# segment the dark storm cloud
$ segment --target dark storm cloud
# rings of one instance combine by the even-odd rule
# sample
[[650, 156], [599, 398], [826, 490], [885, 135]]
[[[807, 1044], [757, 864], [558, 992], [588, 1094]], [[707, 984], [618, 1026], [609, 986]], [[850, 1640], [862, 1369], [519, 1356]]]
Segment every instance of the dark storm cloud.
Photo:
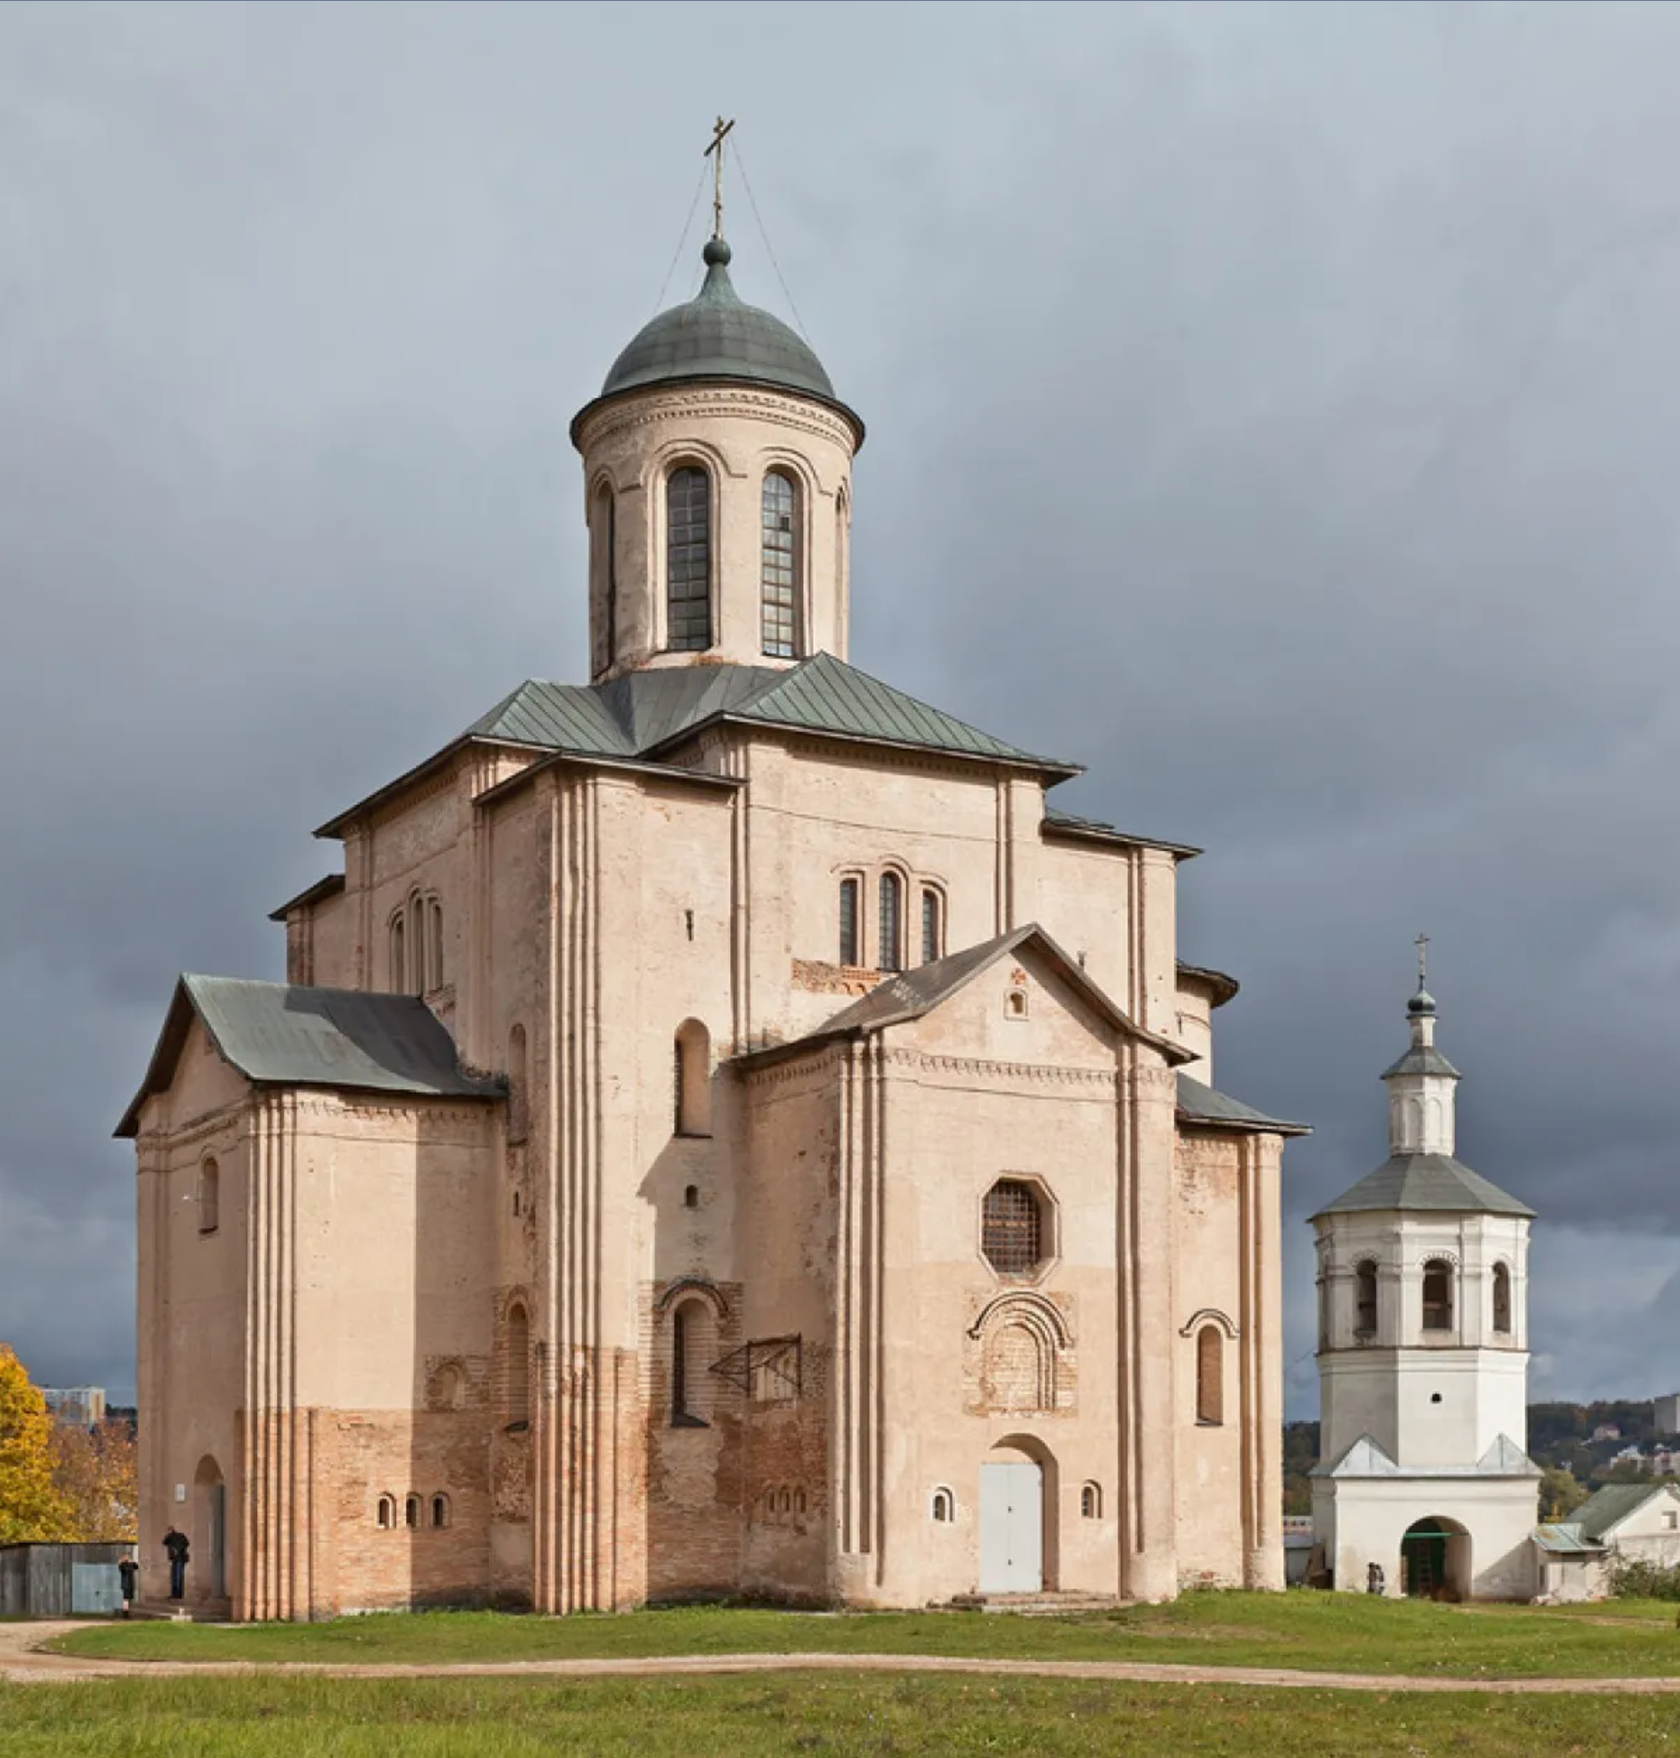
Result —
[[[1008, 736], [1091, 764], [1066, 801], [1210, 851], [1183, 871], [1183, 950], [1244, 978], [1218, 1042], [1221, 1084], [1319, 1129], [1287, 1153], [1291, 1401], [1312, 1404], [1309, 1211], [1383, 1157], [1380, 1071], [1401, 1046], [1412, 934], [1431, 931], [1444, 1046], [1463, 1069], [1462, 1154], [1542, 1210], [1534, 1302], [1537, 1392], [1648, 1392], [1680, 1383], [1680, 1357], [1657, 1346], [1680, 1273], [1676, 994], [1676, 524], [1680, 261], [1671, 83], [1680, 13], [1600, 8], [23, 7], [0, 10], [0, 708], [6, 837], [0, 871], [0, 1325], [43, 1378], [132, 1383], [132, 1157], [104, 1138], [139, 1077], [177, 969], [279, 974], [272, 905], [338, 863], [307, 829], [436, 747], [524, 675], [576, 676], [582, 663], [581, 504], [564, 424], [656, 301], [714, 108], [739, 115], [747, 170], [805, 324], [871, 434], [858, 468], [854, 659]], [[787, 309], [739, 190], [729, 216], [745, 295]], [[694, 284], [693, 235], [666, 300]]]

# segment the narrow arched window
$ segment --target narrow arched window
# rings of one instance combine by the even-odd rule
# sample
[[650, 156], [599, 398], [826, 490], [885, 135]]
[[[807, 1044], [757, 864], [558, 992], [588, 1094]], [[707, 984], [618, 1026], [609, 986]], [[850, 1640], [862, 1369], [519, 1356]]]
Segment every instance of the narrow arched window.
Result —
[[836, 591], [839, 627], [842, 631], [846, 628], [849, 610], [849, 503], [846, 490], [843, 486], [836, 494], [835, 507], [834, 579]]
[[509, 1031], [507, 1063], [508, 1092], [507, 1109], [507, 1136], [510, 1144], [524, 1143], [529, 1134], [529, 1095], [526, 1035], [524, 1025], [516, 1023]]
[[616, 508], [611, 486], [604, 482], [598, 485], [594, 498], [590, 526], [592, 544], [591, 595], [593, 605], [594, 669], [598, 673], [608, 668], [616, 659]]
[[860, 881], [854, 877], [841, 880], [839, 896], [839, 962], [844, 966], [858, 966], [861, 957], [860, 936]]
[[406, 937], [404, 912], [399, 910], [392, 919], [389, 928], [389, 987], [393, 993], [404, 993], [406, 988]]
[[889, 871], [880, 876], [878, 895], [879, 900], [878, 969], [895, 973], [903, 968], [902, 916], [903, 882], [897, 873]]
[[930, 1518], [937, 1523], [951, 1523], [954, 1519], [955, 1499], [952, 1491], [944, 1486], [934, 1490], [930, 1499]]
[[1218, 1326], [1208, 1323], [1202, 1327], [1197, 1336], [1197, 1422], [1202, 1425], [1217, 1426], [1223, 1423], [1224, 1365], [1224, 1338]]
[[923, 964], [933, 962], [943, 956], [943, 915], [942, 900], [938, 891], [931, 887], [924, 887], [921, 893], [921, 931], [922, 945], [921, 956]]
[[707, 1372], [713, 1328], [711, 1309], [702, 1300], [690, 1299], [679, 1304], [672, 1315], [671, 1344], [671, 1423], [677, 1427], [706, 1426], [709, 1405]]
[[426, 959], [427, 935], [426, 908], [424, 899], [416, 892], [410, 895], [408, 910], [407, 943], [408, 954], [407, 969], [407, 991], [418, 994], [426, 992], [428, 978]]
[[525, 1307], [517, 1302], [508, 1310], [506, 1330], [506, 1407], [509, 1426], [528, 1423], [530, 1411], [529, 1379], [530, 1373], [529, 1322]]
[[1450, 1331], [1453, 1327], [1453, 1271], [1450, 1263], [1437, 1259], [1424, 1264], [1422, 1296], [1424, 1331]]
[[1493, 1273], [1493, 1329], [1495, 1333], [1509, 1335], [1512, 1331], [1511, 1278], [1508, 1266], [1503, 1263], [1496, 1263]]
[[433, 1528], [446, 1528], [449, 1524], [449, 1504], [447, 1496], [440, 1493], [433, 1496], [431, 1500], [431, 1524]]
[[435, 898], [430, 901], [427, 909], [428, 931], [427, 947], [428, 951], [427, 989], [435, 991], [442, 988], [445, 984], [443, 913], [441, 903]]
[[1102, 1493], [1099, 1485], [1094, 1482], [1088, 1482], [1081, 1489], [1081, 1517], [1088, 1519], [1100, 1519], [1102, 1511]]
[[411, 1494], [406, 1497], [404, 1514], [405, 1518], [405, 1525], [410, 1529], [418, 1529], [421, 1523], [421, 1498], [416, 1494]]
[[196, 1199], [199, 1234], [215, 1233], [219, 1226], [219, 1169], [217, 1161], [211, 1156], [202, 1161], [199, 1171]]
[[396, 1511], [394, 1498], [388, 1495], [383, 1495], [378, 1498], [376, 1516], [376, 1525], [382, 1529], [393, 1529], [396, 1523]]
[[709, 1033], [701, 1022], [690, 1019], [677, 1030], [674, 1045], [674, 1133], [686, 1136], [708, 1136], [711, 1132], [710, 1101]]
[[1377, 1268], [1374, 1262], [1364, 1261], [1357, 1266], [1355, 1274], [1355, 1331], [1358, 1338], [1367, 1339], [1375, 1335], [1377, 1328]]
[[710, 479], [704, 468], [685, 466], [671, 473], [667, 486], [667, 648], [676, 651], [700, 651], [712, 644], [710, 606]]
[[779, 470], [765, 475], [762, 493], [761, 578], [762, 611], [762, 652], [768, 656], [794, 658], [798, 649], [798, 579], [796, 525], [796, 489], [790, 477]]

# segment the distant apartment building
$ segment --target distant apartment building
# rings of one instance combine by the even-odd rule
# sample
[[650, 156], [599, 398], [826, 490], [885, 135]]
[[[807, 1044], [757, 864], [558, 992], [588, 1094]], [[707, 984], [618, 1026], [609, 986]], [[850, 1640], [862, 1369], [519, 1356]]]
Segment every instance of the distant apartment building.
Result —
[[106, 1390], [102, 1387], [86, 1386], [67, 1388], [43, 1388], [43, 1396], [48, 1410], [56, 1422], [66, 1426], [92, 1427], [104, 1421], [106, 1414]]
[[1654, 1399], [1654, 1431], [1661, 1436], [1680, 1435], [1680, 1391]]

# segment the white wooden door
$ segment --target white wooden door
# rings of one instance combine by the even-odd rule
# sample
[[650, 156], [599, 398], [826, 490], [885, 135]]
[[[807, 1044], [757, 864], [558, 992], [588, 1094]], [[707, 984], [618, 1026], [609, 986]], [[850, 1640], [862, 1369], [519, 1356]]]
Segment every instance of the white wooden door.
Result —
[[1042, 1589], [1043, 1490], [1041, 1466], [1031, 1461], [982, 1463], [980, 1473], [980, 1591], [987, 1593], [1037, 1592]]

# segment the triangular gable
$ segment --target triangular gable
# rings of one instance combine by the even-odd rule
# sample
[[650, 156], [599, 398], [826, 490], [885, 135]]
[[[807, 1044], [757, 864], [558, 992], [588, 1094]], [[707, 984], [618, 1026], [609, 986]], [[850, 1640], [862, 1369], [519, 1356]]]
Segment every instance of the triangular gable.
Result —
[[802, 1037], [734, 1059], [739, 1066], [749, 1067], [807, 1052], [839, 1038], [870, 1035], [920, 1018], [940, 1007], [1001, 960], [1031, 951], [1044, 959], [1058, 977], [1099, 1019], [1123, 1036], [1157, 1050], [1170, 1065], [1193, 1061], [1193, 1054], [1175, 1042], [1139, 1026], [1036, 922], [989, 941], [890, 977], [866, 995]]
[[1398, 1464], [1368, 1435], [1363, 1435], [1348, 1448], [1337, 1462], [1328, 1469], [1312, 1473], [1339, 1479], [1397, 1476], [1401, 1474]]
[[1540, 1470], [1519, 1445], [1502, 1433], [1478, 1462], [1477, 1470], [1479, 1474], [1504, 1476], [1540, 1476]]

